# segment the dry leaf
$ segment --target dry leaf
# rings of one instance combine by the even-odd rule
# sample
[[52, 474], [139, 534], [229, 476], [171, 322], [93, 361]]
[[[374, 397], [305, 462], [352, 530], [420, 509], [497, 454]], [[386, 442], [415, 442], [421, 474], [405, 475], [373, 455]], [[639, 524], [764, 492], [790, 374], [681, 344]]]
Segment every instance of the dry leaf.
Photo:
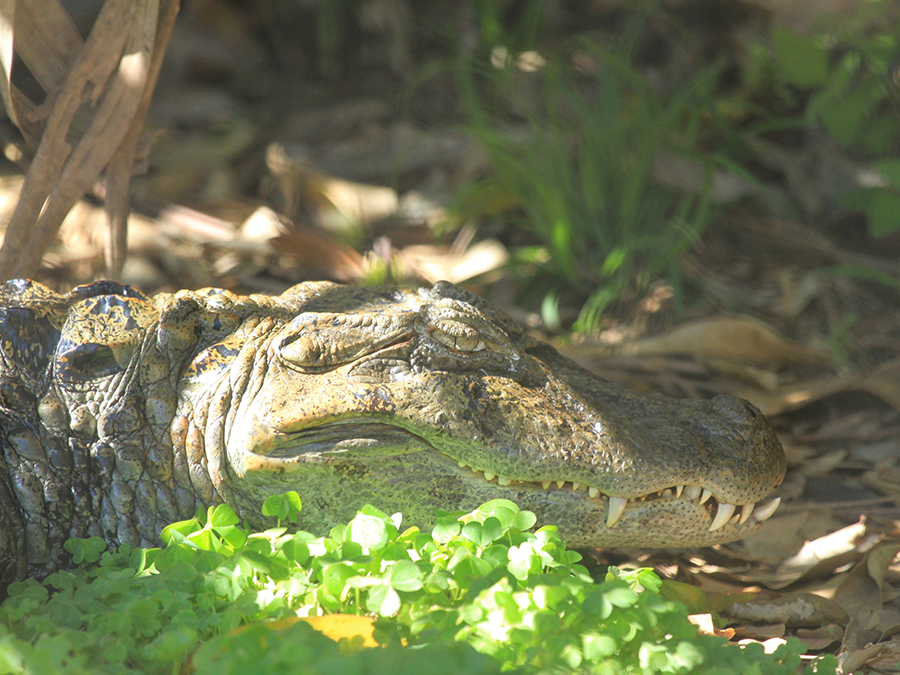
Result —
[[843, 637], [844, 632], [840, 625], [831, 624], [813, 628], [798, 628], [795, 635], [804, 642], [808, 650], [815, 651], [821, 651], [837, 643], [840, 643]]
[[860, 482], [864, 485], [872, 488], [885, 495], [900, 495], [900, 468], [894, 464], [895, 459], [894, 460], [882, 461], [876, 463], [873, 470], [865, 472], [860, 478]]
[[[3, 76], [0, 81], [4, 105], [11, 119], [20, 129], [30, 145], [37, 146], [47, 114], [46, 110], [38, 111], [35, 106], [11, 81], [14, 53], [18, 54], [42, 88], [47, 92], [56, 92], [62, 87], [67, 75], [83, 46], [81, 37], [62, 5], [56, 0], [45, 0], [41, 2], [20, 0], [6, 3], [6, 10], [0, 18], [3, 28], [0, 43], [0, 59], [3, 65]], [[47, 49], [47, 43], [52, 40], [53, 49]]]
[[726, 317], [701, 320], [683, 325], [664, 335], [645, 338], [625, 348], [625, 353], [644, 354], [688, 354], [704, 363], [713, 360], [722, 360], [774, 370], [793, 364], [823, 364], [827, 362], [825, 355], [787, 341], [769, 326], [755, 319]]
[[294, 226], [292, 230], [271, 240], [272, 247], [280, 254], [290, 256], [311, 275], [346, 282], [358, 280], [362, 277], [365, 271], [364, 261], [357, 251], [343, 243], [332, 235], [315, 228]]
[[[772, 654], [780, 647], [786, 643], [785, 638], [775, 637], [766, 640], [760, 643], [763, 647], [766, 654]], [[738, 642], [739, 645], [744, 645], [752, 643], [756, 643], [759, 641], [745, 639]]]
[[732, 620], [757, 624], [780, 623], [790, 626], [817, 626], [828, 623], [836, 623], [844, 626], [848, 621], [847, 615], [838, 603], [810, 593], [796, 593], [767, 599], [759, 598], [751, 601], [732, 604], [721, 611], [722, 615]]
[[320, 616], [302, 617], [289, 617], [277, 620], [248, 624], [231, 630], [230, 634], [239, 634], [256, 625], [262, 625], [273, 632], [283, 630], [299, 622], [306, 623], [317, 631], [322, 633], [334, 641], [338, 641], [343, 638], [351, 639], [359, 635], [363, 638], [362, 647], [375, 647], [379, 646], [374, 637], [374, 618], [365, 616], [342, 614], [333, 614]]
[[786, 628], [784, 624], [759, 625], [748, 625], [737, 625], [733, 627], [736, 637], [743, 639], [749, 638], [755, 641], [761, 641], [773, 638], [780, 638], [785, 636]]
[[688, 616], [689, 622], [697, 626], [700, 634], [723, 637], [730, 640], [735, 635], [735, 631], [731, 628], [721, 629], [716, 628], [714, 619], [711, 614], [693, 614]]
[[[777, 589], [783, 588], [803, 578], [815, 578], [821, 574], [831, 574], [834, 569], [861, 558], [862, 554], [857, 548], [857, 544], [867, 531], [864, 523], [860, 522], [805, 543], [797, 553], [784, 561], [773, 571], [760, 570], [758, 579], [770, 588]], [[781, 531], [777, 524], [773, 524], [772, 532]], [[808, 514], [803, 514], [802, 523], [808, 518]], [[775, 520], [777, 516], [766, 523]]]
[[508, 261], [508, 252], [505, 246], [496, 240], [488, 239], [476, 243], [462, 251], [456, 252], [445, 247], [422, 245], [405, 247], [400, 253], [405, 269], [431, 283], [443, 280], [460, 283], [481, 275], [499, 270]]
[[878, 641], [882, 641], [900, 633], [900, 611], [887, 609], [883, 609], [875, 613], [873, 624], [881, 633]]
[[830, 375], [792, 385], [782, 387], [777, 391], [762, 391], [754, 390], [737, 394], [751, 399], [768, 417], [800, 409], [811, 404], [848, 391], [865, 391], [881, 399], [894, 408], [900, 411], [900, 357], [884, 363], [867, 375], [852, 374]]
[[837, 655], [840, 671], [842, 673], [853, 673], [866, 664], [882, 655], [891, 654], [895, 655], [900, 654], [900, 643], [891, 642], [891, 643], [874, 644], [868, 645], [862, 648], [839, 654]]
[[[843, 523], [828, 510], [810, 509], [787, 509], [783, 508], [766, 522], [762, 528], [754, 534], [729, 546], [751, 560], [764, 561], [780, 561], [794, 557], [808, 542], [841, 528]], [[809, 570], [811, 565], [799, 564], [782, 569], [780, 566], [773, 571], [765, 568], [750, 570], [741, 578], [745, 581], [761, 583], [771, 588], [781, 588], [793, 582]], [[804, 477], [792, 471], [789, 475], [789, 480], [795, 477], [803, 481]], [[861, 556], [856, 555], [852, 561]], [[779, 494], [783, 493], [780, 486]]]
[[870, 659], [865, 663], [877, 672], [886, 673], [895, 673], [900, 671], [900, 642], [892, 641], [879, 646], [885, 647], [873, 658]]
[[880, 365], [872, 372], [863, 378], [858, 387], [867, 391], [877, 396], [898, 410], [900, 410], [900, 358], [896, 358]]
[[858, 381], [855, 375], [828, 375], [794, 384], [780, 386], [777, 391], [753, 389], [736, 392], [736, 395], [752, 399], [753, 403], [767, 416], [773, 416], [800, 409], [810, 404], [846, 390]]
[[841, 464], [848, 455], [848, 451], [844, 449], [838, 449], [824, 454], [814, 458], [807, 459], [799, 466], [799, 470], [802, 475], [809, 477], [828, 473]]
[[311, 209], [319, 211], [318, 218], [325, 224], [335, 219], [327, 214], [330, 210], [338, 215], [341, 220], [332, 223], [336, 229], [344, 229], [347, 223], [355, 224], [371, 222], [396, 213], [399, 205], [398, 194], [391, 188], [357, 183], [330, 176], [318, 170], [300, 150], [294, 149], [290, 151], [280, 144], [274, 143], [269, 146], [266, 155], [268, 169], [276, 179], [285, 197], [285, 214], [294, 221], [302, 222], [304, 214], [309, 213]]
[[[866, 553], [862, 560], [858, 562], [835, 590], [833, 600], [847, 612], [849, 616], [857, 621], [861, 629], [871, 630], [869, 618], [882, 610], [882, 590], [884, 586], [884, 574], [900, 550], [900, 543], [891, 543], [875, 547]], [[848, 637], [852, 633], [848, 627]]]
[[356, 636], [362, 636], [363, 640], [362, 647], [377, 647], [378, 643], [374, 638], [374, 617], [343, 614], [333, 614], [324, 616], [306, 617], [299, 617], [298, 620], [307, 622], [315, 629], [336, 642], [343, 638], [352, 639]]

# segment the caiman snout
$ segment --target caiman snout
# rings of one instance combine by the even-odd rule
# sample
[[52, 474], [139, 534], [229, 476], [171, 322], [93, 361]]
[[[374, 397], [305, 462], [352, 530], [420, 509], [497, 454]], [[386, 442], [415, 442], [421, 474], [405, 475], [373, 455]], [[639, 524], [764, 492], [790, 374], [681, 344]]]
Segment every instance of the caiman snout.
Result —
[[274, 471], [294, 476], [284, 482], [294, 488], [319, 471], [333, 472], [313, 482], [319, 491], [338, 489], [328, 503], [350, 515], [367, 500], [412, 515], [414, 523], [429, 522], [433, 509], [468, 510], [491, 498], [508, 498], [536, 512], [543, 523], [556, 524], [570, 541], [581, 545], [697, 546], [744, 537], [770, 516], [778, 502], [763, 502], [784, 477], [785, 458], [778, 440], [760, 412], [745, 400], [723, 395], [706, 401], [683, 401], [632, 392], [593, 375], [521, 331], [511, 320], [459, 288], [444, 284], [427, 291], [391, 291], [390, 300], [372, 298], [342, 313], [338, 302], [299, 314], [270, 342], [266, 380], [229, 436], [229, 460], [249, 482], [262, 486]]

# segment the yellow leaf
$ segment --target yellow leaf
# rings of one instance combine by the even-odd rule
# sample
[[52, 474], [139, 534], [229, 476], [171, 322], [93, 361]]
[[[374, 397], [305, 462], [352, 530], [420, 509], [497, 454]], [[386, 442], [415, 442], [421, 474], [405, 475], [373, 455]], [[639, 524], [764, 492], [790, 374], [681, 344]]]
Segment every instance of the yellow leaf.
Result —
[[[357, 635], [363, 638], [362, 647], [376, 647], [380, 644], [373, 638], [374, 619], [370, 617], [344, 614], [333, 614], [329, 615], [308, 617], [291, 617], [269, 622], [263, 624], [272, 631], [284, 630], [298, 622], [308, 623], [312, 628], [337, 642], [344, 638], [351, 640]], [[239, 628], [234, 632], [239, 632], [248, 626]]]

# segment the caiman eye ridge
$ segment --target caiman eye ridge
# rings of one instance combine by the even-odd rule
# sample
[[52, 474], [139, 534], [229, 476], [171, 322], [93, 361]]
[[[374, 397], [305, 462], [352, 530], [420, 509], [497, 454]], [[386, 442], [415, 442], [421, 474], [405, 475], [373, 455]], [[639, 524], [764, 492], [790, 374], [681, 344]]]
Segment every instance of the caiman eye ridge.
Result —
[[710, 532], [716, 531], [729, 524], [733, 526], [744, 525], [751, 517], [757, 522], [761, 523], [771, 517], [780, 504], [781, 498], [776, 498], [767, 504], [752, 503], [740, 505], [719, 501], [710, 489], [695, 485], [678, 485], [635, 497], [623, 497], [609, 496], [601, 492], [598, 488], [574, 481], [561, 480], [536, 482], [515, 480], [486, 470], [476, 469], [458, 460], [459, 467], [473, 472], [489, 482], [493, 482], [501, 486], [522, 485], [540, 485], [546, 491], [554, 485], [559, 489], [567, 488], [576, 491], [586, 491], [590, 497], [608, 503], [607, 528], [612, 529], [621, 518], [629, 504], [655, 500], [677, 499], [683, 496], [700, 504], [708, 504], [710, 513], [715, 506], [715, 515], [709, 528]]

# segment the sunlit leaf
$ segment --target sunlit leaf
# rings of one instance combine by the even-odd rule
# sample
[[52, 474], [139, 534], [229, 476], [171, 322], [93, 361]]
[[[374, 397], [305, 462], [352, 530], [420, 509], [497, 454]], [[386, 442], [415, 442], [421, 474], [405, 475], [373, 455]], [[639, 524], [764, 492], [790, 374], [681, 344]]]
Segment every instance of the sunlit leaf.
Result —
[[408, 560], [399, 560], [388, 568], [383, 578], [388, 583], [394, 588], [399, 591], [407, 591], [407, 592], [419, 590], [422, 586], [422, 574], [416, 564]]
[[380, 549], [385, 546], [389, 539], [389, 528], [385, 518], [361, 513], [352, 519], [349, 525], [349, 538], [361, 546], [363, 552], [367, 552]]

